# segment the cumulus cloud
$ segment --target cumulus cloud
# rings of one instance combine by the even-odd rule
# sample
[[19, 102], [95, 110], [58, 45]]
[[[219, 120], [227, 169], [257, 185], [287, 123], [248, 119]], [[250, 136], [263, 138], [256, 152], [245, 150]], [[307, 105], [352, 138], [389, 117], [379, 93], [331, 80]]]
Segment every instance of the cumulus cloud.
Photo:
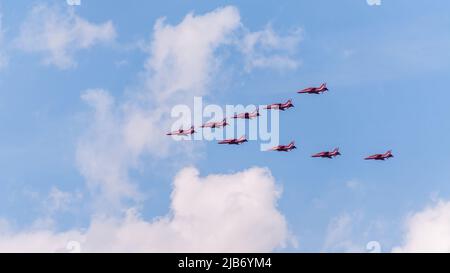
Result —
[[284, 247], [292, 241], [285, 218], [277, 209], [277, 201], [282, 193], [268, 169], [255, 167], [238, 173], [230, 174], [218, 174], [202, 177], [195, 168], [186, 168], [180, 171], [174, 180], [170, 214], [150, 221], [144, 220], [136, 209], [129, 209], [125, 217], [121, 219], [113, 218], [94, 218], [91, 224], [85, 231], [75, 230], [58, 233], [40, 229], [14, 233], [4, 227], [0, 231], [0, 251], [17, 252], [47, 252], [64, 251], [69, 242], [76, 241], [81, 244], [81, 250], [85, 252], [270, 252], [277, 248]]
[[281, 36], [274, 31], [269, 24], [266, 28], [260, 31], [252, 32], [247, 31], [243, 38], [239, 43], [239, 48], [244, 54], [246, 65], [246, 70], [249, 71], [255, 68], [295, 69], [299, 66], [299, 62], [294, 57], [301, 39], [301, 30], [299, 29], [290, 33], [285, 36]]
[[[87, 128], [78, 141], [76, 154], [78, 167], [98, 205], [87, 229], [64, 232], [51, 232], [47, 229], [34, 228], [23, 232], [3, 232], [0, 241], [0, 250], [17, 251], [66, 251], [64, 243], [72, 241], [82, 242], [83, 251], [148, 252], [168, 251], [173, 252], [187, 251], [266, 252], [286, 245], [290, 239], [285, 219], [277, 209], [276, 203], [280, 193], [268, 169], [253, 168], [237, 174], [200, 177], [196, 169], [190, 168], [182, 170], [175, 179], [170, 214], [151, 221], [144, 219], [134, 207], [139, 206], [142, 194], [129, 175], [130, 170], [138, 167], [141, 156], [148, 153], [154, 158], [164, 158], [186, 149], [187, 143], [180, 145], [163, 136], [170, 123], [170, 108], [178, 103], [189, 104], [195, 96], [208, 95], [211, 83], [221, 64], [221, 56], [217, 49], [225, 45], [236, 46], [235, 34], [242, 29], [238, 10], [233, 7], [223, 7], [202, 15], [188, 14], [179, 24], [171, 25], [160, 19], [155, 24], [153, 38], [149, 46], [149, 55], [142, 73], [142, 82], [136, 90], [131, 90], [124, 101], [117, 101], [104, 89], [92, 89], [84, 92], [82, 98], [92, 110], [87, 116]], [[63, 26], [57, 29], [56, 33], [61, 32], [62, 40], [51, 47], [42, 46], [40, 51], [46, 53], [50, 63], [64, 67], [71, 67], [74, 50], [68, 50], [63, 29], [73, 29], [79, 18], [72, 14], [69, 21], [63, 20]], [[256, 44], [268, 48], [283, 48], [275, 41], [278, 37], [271, 31], [262, 38], [257, 37], [255, 42], [246, 42], [255, 53]], [[32, 12], [32, 19], [43, 13], [48, 12], [58, 19], [47, 19], [57, 21], [62, 19], [44, 7]], [[125, 210], [127, 214], [124, 219], [117, 213]], [[108, 23], [97, 27], [106, 30]]]
[[74, 58], [75, 53], [80, 50], [89, 48], [100, 43], [107, 43], [113, 41], [116, 36], [116, 31], [111, 21], [100, 24], [92, 23], [76, 15], [73, 10], [67, 10], [50, 7], [46, 5], [36, 5], [31, 11], [26, 19], [23, 23], [20, 29], [20, 33], [16, 40], [17, 46], [24, 51], [41, 53], [45, 56], [43, 62], [48, 65], [54, 65], [63, 69], [67, 69], [75, 66], [76, 62]]
[[[268, 27], [264, 31], [252, 33], [246, 31], [243, 39], [242, 34], [243, 29], [238, 8], [226, 6], [201, 15], [187, 14], [180, 23], [175, 25], [167, 24], [163, 18], [157, 20], [154, 26], [154, 33], [149, 47], [149, 56], [145, 63], [145, 68], [142, 74], [142, 86], [133, 92], [129, 99], [123, 102], [117, 102], [104, 91], [89, 90], [82, 96], [93, 108], [94, 116], [89, 119], [90, 125], [88, 131], [81, 140], [77, 152], [78, 164], [82, 174], [87, 178], [88, 184], [100, 189], [110, 197], [137, 199], [136, 189], [128, 177], [128, 170], [134, 167], [142, 154], [150, 154], [155, 157], [165, 157], [179, 153], [188, 154], [193, 145], [178, 145], [169, 139], [161, 137], [169, 129], [171, 121], [170, 113], [173, 106], [177, 104], [191, 105], [195, 96], [209, 95], [209, 87], [220, 66], [222, 57], [218, 50], [221, 46], [241, 46], [251, 67], [268, 67], [288, 62], [285, 55], [270, 55], [273, 51], [293, 51], [298, 42], [297, 36], [281, 37]], [[236, 40], [243, 40], [242, 44]], [[183, 127], [192, 125], [187, 123]], [[267, 51], [269, 56], [265, 57]]]
[[393, 252], [442, 252], [446, 253], [450, 252], [450, 202], [446, 201], [440, 201], [435, 204], [424, 209], [409, 216], [406, 222], [406, 232], [404, 236], [404, 241], [402, 245], [394, 248]]
[[[77, 150], [77, 160], [80, 171], [86, 178], [91, 189], [98, 189], [107, 200], [116, 201], [125, 198], [138, 199], [136, 188], [128, 178], [128, 171], [135, 166], [140, 156], [146, 152], [156, 157], [165, 157], [169, 151], [169, 144], [176, 145], [172, 140], [163, 137], [170, 124], [170, 108], [176, 103], [186, 103], [193, 100], [193, 96], [205, 94], [208, 84], [213, 76], [213, 72], [219, 58], [214, 51], [221, 45], [227, 43], [227, 38], [234, 29], [239, 26], [240, 17], [236, 7], [224, 7], [203, 15], [189, 14], [176, 26], [165, 24], [163, 19], [158, 20], [154, 28], [154, 36], [150, 46], [150, 54], [144, 70], [142, 88], [136, 91], [127, 101], [117, 103], [105, 90], [87, 90], [82, 97], [93, 109], [93, 116], [89, 118], [89, 128], [80, 141]], [[175, 153], [177, 149], [172, 146], [171, 153]]]
[[149, 79], [150, 89], [154, 97], [160, 103], [164, 103], [172, 99], [183, 99], [187, 94], [189, 99], [194, 95], [205, 95], [206, 88], [219, 63], [220, 58], [214, 55], [216, 49], [220, 46], [232, 42], [230, 34], [240, 26], [240, 17], [239, 12], [235, 7], [227, 6], [202, 15], [196, 16], [192, 14], [188, 14], [181, 23], [175, 26], [165, 24], [164, 19], [159, 19], [155, 25], [154, 30], [154, 36], [151, 48], [151, 56], [147, 63], [147, 73], [152, 76]]

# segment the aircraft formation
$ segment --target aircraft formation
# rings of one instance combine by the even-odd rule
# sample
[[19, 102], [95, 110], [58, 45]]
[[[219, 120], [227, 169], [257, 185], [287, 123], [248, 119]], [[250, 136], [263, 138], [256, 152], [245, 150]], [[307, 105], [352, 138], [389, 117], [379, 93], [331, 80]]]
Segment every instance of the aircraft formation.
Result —
[[[326, 83], [324, 83], [318, 87], [312, 87], [306, 88], [297, 92], [299, 94], [310, 94], [319, 95], [329, 91]], [[291, 99], [290, 98], [287, 102], [270, 104], [263, 108], [267, 110], [275, 110], [284, 111], [295, 107]], [[319, 158], [332, 159], [342, 155], [339, 148], [337, 148], [331, 151], [326, 151], [320, 152], [311, 156], [313, 158]], [[394, 156], [391, 150], [390, 150], [385, 153], [371, 155], [363, 159], [365, 160], [384, 161], [393, 158]], [[250, 120], [260, 117], [259, 107], [255, 111], [250, 113], [248, 112], [234, 115], [231, 119], [241, 119]], [[221, 145], [242, 145], [248, 141], [245, 135], [240, 138], [226, 139], [217, 143]], [[283, 152], [290, 152], [296, 149], [295, 141], [293, 141], [287, 145], [279, 145], [268, 150], [268, 151]], [[185, 136], [192, 135], [196, 133], [194, 126], [189, 129], [185, 130], [181, 128], [177, 131], [167, 133], [166, 136]], [[222, 128], [228, 126], [227, 119], [226, 118], [219, 122], [209, 122], [200, 126], [200, 128]]]

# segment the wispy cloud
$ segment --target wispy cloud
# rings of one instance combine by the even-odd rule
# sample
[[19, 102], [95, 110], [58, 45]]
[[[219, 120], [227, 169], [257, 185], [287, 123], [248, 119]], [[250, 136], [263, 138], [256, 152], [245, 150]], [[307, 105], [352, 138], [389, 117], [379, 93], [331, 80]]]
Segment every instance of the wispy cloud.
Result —
[[3, 16], [0, 11], [0, 69], [4, 68], [8, 63], [8, 57], [6, 53], [5, 44], [4, 34], [3, 21]]
[[246, 32], [243, 38], [239, 43], [239, 47], [245, 57], [246, 69], [248, 71], [257, 68], [291, 69], [295, 69], [300, 65], [299, 61], [295, 58], [295, 54], [298, 50], [298, 46], [301, 40], [301, 28], [293, 31], [287, 35], [281, 36], [274, 31], [271, 25], [267, 25], [266, 28], [260, 31], [253, 32], [247, 31]]
[[354, 242], [353, 233], [353, 226], [360, 216], [356, 214], [343, 213], [343, 214], [339, 216], [332, 219], [329, 224], [325, 240], [324, 251], [329, 252], [363, 252], [363, 248]]
[[382, 2], [381, 0], [366, 0], [367, 4], [371, 6], [380, 6]]
[[[88, 188], [100, 199], [98, 204], [105, 204], [105, 208], [112, 207], [117, 208], [118, 203], [124, 198], [138, 199], [139, 195], [136, 188], [130, 181], [128, 177], [128, 169], [132, 166], [135, 161], [132, 151], [127, 145], [126, 138], [123, 134], [123, 120], [120, 113], [116, 109], [114, 98], [110, 96], [107, 92], [101, 89], [93, 89], [85, 92], [81, 98], [92, 107], [93, 111], [90, 117], [90, 121], [89, 126], [84, 134], [80, 139], [77, 148], [77, 161], [80, 172], [85, 177]], [[144, 125], [139, 130], [145, 129]]]
[[36, 5], [32, 9], [28, 16], [21, 26], [19, 35], [16, 40], [17, 47], [27, 52], [37, 53], [41, 53], [45, 56], [43, 62], [48, 65], [54, 65], [62, 69], [67, 69], [76, 66], [75, 53], [80, 50], [87, 49], [97, 44], [112, 42], [116, 36], [116, 31], [111, 21], [100, 24], [91, 23], [75, 14], [73, 10], [66, 9], [44, 5]]
[[[130, 99], [117, 103], [105, 90], [87, 90], [82, 98], [94, 109], [88, 130], [81, 139], [77, 149], [77, 161], [81, 172], [86, 178], [90, 186], [94, 185], [112, 201], [127, 198], [138, 199], [138, 194], [128, 177], [128, 172], [145, 152], [156, 157], [164, 157], [168, 155], [170, 143], [177, 145], [164, 137], [164, 130], [167, 130], [170, 118], [170, 108], [176, 103], [189, 103], [195, 95], [205, 95], [208, 91], [208, 85], [213, 76], [218, 58], [215, 51], [217, 47], [227, 42], [227, 37], [239, 24], [240, 18], [237, 9], [233, 7], [224, 7], [203, 15], [188, 14], [178, 26], [166, 25], [162, 19], [158, 20], [154, 28], [154, 36], [149, 46], [150, 52], [145, 69], [142, 73], [142, 82], [139, 89], [134, 92]], [[177, 149], [172, 147], [170, 150], [173, 155]]]

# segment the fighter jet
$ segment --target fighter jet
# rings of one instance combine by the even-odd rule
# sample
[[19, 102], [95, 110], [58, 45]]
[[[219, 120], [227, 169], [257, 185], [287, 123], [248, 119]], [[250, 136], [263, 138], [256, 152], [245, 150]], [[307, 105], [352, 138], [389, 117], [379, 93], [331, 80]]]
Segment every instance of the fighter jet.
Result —
[[293, 140], [290, 144], [286, 145], [280, 145], [273, 148], [267, 151], [272, 151], [285, 152], [289, 152], [293, 150], [293, 149], [297, 149]]
[[259, 109], [257, 108], [255, 112], [251, 113], [245, 112], [247, 113], [237, 114], [234, 116], [233, 115], [233, 119], [252, 119], [256, 118], [260, 116]]
[[335, 157], [339, 156], [342, 154], [339, 152], [339, 148], [337, 148], [332, 151], [328, 151], [322, 152], [312, 155], [313, 158], [326, 158], [331, 159]]
[[246, 142], [248, 142], [248, 141], [245, 136], [240, 137], [242, 138], [236, 139], [229, 139], [218, 142], [218, 144], [237, 145], [240, 145]]
[[297, 93], [302, 94], [320, 94], [325, 92], [329, 90], [326, 83], [324, 83], [319, 87], [313, 87], [307, 88], [297, 92]]
[[279, 103], [271, 104], [266, 106], [265, 109], [272, 110], [279, 110], [284, 111], [295, 106], [292, 104], [292, 100], [291, 99], [284, 103]]
[[367, 160], [379, 160], [383, 161], [387, 159], [393, 158], [394, 157], [392, 153], [392, 151], [389, 151], [383, 154], [377, 154], [370, 156], [364, 159]]
[[190, 126], [192, 127], [188, 130], [185, 130], [181, 128], [177, 131], [167, 133], [166, 135], [169, 136], [186, 136], [191, 135], [197, 132], [194, 130], [194, 126]]
[[206, 123], [201, 126], [201, 128], [220, 128], [230, 125], [227, 122], [226, 118], [221, 122], [212, 122]]

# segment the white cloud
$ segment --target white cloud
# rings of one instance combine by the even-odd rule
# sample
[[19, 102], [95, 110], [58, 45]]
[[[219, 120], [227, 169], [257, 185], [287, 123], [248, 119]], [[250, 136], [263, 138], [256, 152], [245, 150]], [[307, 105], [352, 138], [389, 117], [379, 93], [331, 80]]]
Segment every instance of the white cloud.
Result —
[[[124, 102], [114, 103], [112, 98], [104, 91], [87, 91], [83, 97], [94, 109], [95, 116], [90, 118], [91, 126], [78, 147], [78, 164], [82, 173], [87, 179], [89, 185], [97, 186], [112, 199], [119, 199], [123, 197], [136, 199], [136, 190], [128, 177], [129, 169], [135, 167], [141, 155], [148, 154], [157, 157], [175, 156], [178, 154], [189, 155], [193, 145], [185, 143], [179, 145], [163, 135], [169, 129], [171, 121], [170, 112], [175, 104], [192, 104], [194, 96], [200, 96], [209, 94], [209, 85], [218, 71], [222, 58], [217, 49], [225, 45], [236, 46], [236, 38], [239, 31], [243, 30], [238, 9], [229, 5], [202, 15], [188, 14], [179, 24], [173, 25], [166, 24], [163, 18], [156, 21], [152, 42], [148, 47], [150, 54], [142, 74], [143, 83], [140, 89], [131, 93], [130, 98]], [[293, 52], [298, 42], [298, 36], [280, 37], [268, 26], [264, 31], [252, 33], [247, 32], [242, 45], [248, 60], [252, 60], [252, 67], [284, 66], [286, 60], [284, 55], [272, 54], [272, 50]], [[91, 103], [100, 100], [104, 103]], [[265, 57], [266, 51], [270, 55]]]
[[373, 6], [380, 6], [382, 2], [381, 0], [366, 0], [368, 5]]
[[166, 216], [146, 222], [135, 209], [130, 209], [124, 219], [94, 218], [87, 231], [75, 230], [59, 233], [38, 229], [15, 234], [6, 228], [0, 231], [0, 251], [17, 252], [52, 252], [65, 250], [66, 244], [71, 241], [81, 242], [82, 251], [89, 252], [268, 252], [284, 247], [292, 241], [285, 218], [277, 209], [277, 201], [281, 193], [269, 171], [263, 168], [253, 168], [234, 174], [223, 174], [200, 177], [196, 168], [185, 168], [176, 176], [172, 193], [171, 212]]
[[104, 90], [88, 90], [82, 97], [94, 108], [94, 116], [89, 118], [90, 126], [80, 141], [77, 150], [77, 160], [80, 171], [86, 178], [91, 189], [98, 189], [107, 200], [118, 203], [121, 198], [138, 199], [137, 190], [128, 177], [128, 171], [136, 165], [141, 155], [148, 153], [156, 157], [166, 157], [169, 153], [176, 154], [178, 150], [185, 152], [191, 145], [180, 145], [165, 137], [165, 133], [170, 127], [170, 108], [176, 103], [190, 103], [195, 95], [204, 95], [220, 58], [215, 52], [218, 47], [228, 42], [230, 33], [239, 26], [240, 17], [236, 7], [227, 7], [217, 9], [204, 15], [189, 14], [176, 26], [164, 24], [163, 18], [158, 20], [154, 28], [154, 36], [150, 46], [151, 50], [143, 76], [143, 87], [132, 94], [131, 98], [124, 102], [116, 104], [111, 96]]
[[103, 204], [107, 207], [119, 205], [123, 198], [137, 198], [138, 194], [134, 185], [129, 181], [128, 174], [128, 169], [133, 165], [133, 160], [124, 143], [122, 128], [123, 121], [121, 120], [120, 113], [116, 113], [114, 100], [106, 91], [99, 89], [94, 90], [88, 90], [82, 97], [94, 110], [91, 119], [90, 126], [79, 141], [77, 148], [77, 159], [78, 167], [82, 175], [86, 178], [86, 182], [90, 190], [97, 195], [100, 199], [98, 203]]
[[287, 69], [296, 69], [299, 65], [299, 61], [293, 57], [296, 52], [301, 39], [301, 30], [299, 29], [285, 36], [281, 36], [274, 32], [271, 26], [269, 24], [264, 30], [255, 32], [247, 32], [239, 43], [239, 49], [243, 52], [246, 62], [246, 70], [249, 71], [255, 68], [264, 68]]
[[406, 221], [406, 232], [404, 236], [404, 241], [402, 245], [394, 248], [392, 252], [442, 252], [446, 253], [450, 252], [450, 202], [440, 201], [434, 205], [428, 207], [421, 211], [412, 214]]
[[36, 5], [31, 11], [27, 18], [21, 26], [20, 33], [16, 41], [18, 47], [23, 50], [29, 52], [36, 52], [44, 54], [44, 63], [48, 65], [54, 65], [63, 69], [67, 69], [75, 66], [76, 62], [74, 58], [75, 53], [80, 50], [89, 48], [97, 44], [110, 42], [114, 40], [116, 36], [116, 32], [111, 20], [105, 23], [99, 24], [92, 23], [76, 15], [73, 10], [65, 10], [51, 7], [44, 5]]
[[173, 141], [161, 137], [169, 128], [171, 107], [177, 104], [192, 104], [194, 96], [201, 96], [209, 93], [209, 85], [214, 77], [220, 62], [221, 57], [217, 50], [220, 46], [228, 44], [232, 33], [240, 26], [240, 18], [238, 10], [233, 7], [227, 6], [202, 15], [188, 14], [178, 25], [171, 25], [165, 24], [162, 18], [157, 21], [154, 27], [154, 34], [150, 47], [150, 54], [143, 73], [144, 85], [132, 99], [123, 104], [124, 120], [124, 142], [134, 155], [138, 156], [144, 152], [149, 152], [154, 155], [161, 156], [167, 155], [169, 151], [169, 144], [173, 144]]
[[364, 250], [353, 241], [353, 227], [356, 218], [361, 217], [358, 215], [352, 215], [348, 213], [344, 213], [344, 214], [332, 219], [329, 224], [325, 240], [324, 251], [329, 252], [363, 252]]
[[66, 0], [66, 3], [71, 6], [80, 6], [81, 4], [81, 0]]
[[[178, 144], [163, 136], [170, 123], [170, 108], [175, 104], [182, 103], [189, 104], [195, 95], [205, 95], [209, 93], [209, 87], [221, 63], [221, 56], [216, 49], [225, 45], [236, 46], [235, 33], [242, 28], [238, 10], [233, 7], [224, 7], [202, 15], [189, 14], [177, 25], [166, 24], [162, 18], [154, 25], [154, 36], [149, 48], [150, 55], [142, 75], [142, 87], [129, 92], [126, 101], [116, 101], [107, 91], [100, 89], [87, 90], [81, 97], [93, 110], [87, 117], [87, 129], [80, 138], [77, 147], [77, 165], [86, 182], [97, 205], [90, 225], [85, 231], [75, 230], [63, 233], [50, 232], [46, 229], [33, 229], [26, 232], [10, 233], [0, 239], [0, 250], [35, 251], [64, 251], [64, 243], [73, 240], [82, 242], [84, 251], [223, 251], [227, 252], [244, 251], [266, 252], [285, 245], [290, 238], [285, 220], [275, 206], [280, 193], [267, 169], [254, 168], [234, 175], [214, 175], [201, 179], [193, 168], [182, 170], [175, 180], [170, 214], [152, 221], [145, 221], [133, 207], [137, 203], [125, 201], [140, 201], [143, 194], [129, 176], [130, 170], [138, 167], [141, 155], [149, 154], [156, 158], [178, 155], [189, 143]], [[272, 33], [257, 39], [256, 44], [269, 48], [282, 48], [271, 37]], [[44, 50], [54, 62], [61, 64], [57, 50]], [[71, 59], [73, 51], [65, 51], [66, 44], [61, 42], [63, 55]], [[123, 220], [116, 212], [127, 210], [127, 216]], [[27, 241], [37, 243], [28, 245]]]
[[231, 42], [231, 35], [240, 25], [240, 17], [239, 12], [235, 7], [229, 6], [198, 16], [189, 13], [181, 23], [175, 26], [165, 24], [163, 19], [158, 20], [154, 28], [154, 37], [151, 48], [151, 56], [147, 63], [147, 72], [149, 76], [150, 89], [154, 98], [160, 103], [166, 103], [177, 99], [182, 100], [187, 97], [191, 99], [192, 95], [205, 95], [206, 89], [219, 64], [220, 57], [215, 56], [215, 50], [220, 46]]

